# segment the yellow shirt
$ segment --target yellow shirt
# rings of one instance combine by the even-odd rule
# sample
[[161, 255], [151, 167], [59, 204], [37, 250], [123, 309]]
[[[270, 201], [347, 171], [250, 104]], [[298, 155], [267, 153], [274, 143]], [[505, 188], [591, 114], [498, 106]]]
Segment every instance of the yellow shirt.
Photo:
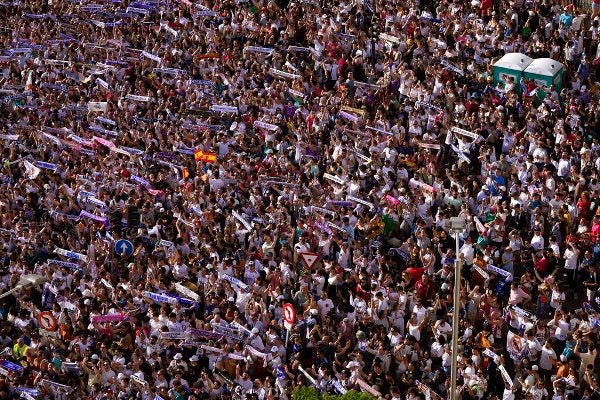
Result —
[[13, 356], [17, 359], [18, 359], [22, 358], [29, 347], [25, 344], [24, 343], [21, 347], [17, 342], [13, 347]]

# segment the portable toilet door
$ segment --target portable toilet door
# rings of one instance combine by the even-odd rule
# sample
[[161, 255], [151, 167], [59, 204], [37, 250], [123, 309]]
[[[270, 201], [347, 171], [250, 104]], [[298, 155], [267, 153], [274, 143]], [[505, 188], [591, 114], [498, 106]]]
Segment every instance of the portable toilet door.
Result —
[[524, 78], [528, 81], [532, 78], [538, 87], [537, 96], [541, 101], [546, 97], [546, 89], [549, 89], [553, 83], [555, 86], [555, 90], [559, 93], [561, 92], [563, 85], [564, 64], [549, 58], [541, 58], [532, 61], [532, 63], [524, 70]]
[[493, 83], [496, 87], [500, 82], [503, 89], [512, 77], [514, 80], [515, 92], [520, 93], [521, 89], [520, 81], [524, 71], [533, 60], [533, 59], [522, 53], [507, 53], [494, 64], [493, 75]]

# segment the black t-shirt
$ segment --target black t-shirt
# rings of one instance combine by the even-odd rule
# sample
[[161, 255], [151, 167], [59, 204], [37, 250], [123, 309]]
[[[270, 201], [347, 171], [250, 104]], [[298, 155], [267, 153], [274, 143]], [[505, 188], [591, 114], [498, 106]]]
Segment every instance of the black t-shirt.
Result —
[[382, 370], [381, 373], [376, 373], [374, 370], [371, 375], [371, 385], [377, 385], [380, 389], [384, 384], [386, 379], [385, 378], [385, 374]]

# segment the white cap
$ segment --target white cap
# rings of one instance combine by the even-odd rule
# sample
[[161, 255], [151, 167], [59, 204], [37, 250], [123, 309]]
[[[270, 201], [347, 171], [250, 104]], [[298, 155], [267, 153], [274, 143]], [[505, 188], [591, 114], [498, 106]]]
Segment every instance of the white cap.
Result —
[[346, 366], [346, 368], [351, 368], [349, 369], [356, 367], [360, 367], [360, 364], [356, 361], [350, 361]]
[[181, 353], [177, 353], [174, 357], [175, 360], [181, 360], [183, 357]]

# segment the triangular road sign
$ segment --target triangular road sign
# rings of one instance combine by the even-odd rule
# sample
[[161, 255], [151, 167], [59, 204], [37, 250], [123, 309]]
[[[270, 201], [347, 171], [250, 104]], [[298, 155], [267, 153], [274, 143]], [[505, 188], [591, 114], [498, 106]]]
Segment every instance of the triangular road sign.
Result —
[[318, 262], [319, 258], [319, 254], [306, 252], [304, 253], [300, 253], [300, 254], [302, 261], [308, 269], [312, 269], [313, 266]]

